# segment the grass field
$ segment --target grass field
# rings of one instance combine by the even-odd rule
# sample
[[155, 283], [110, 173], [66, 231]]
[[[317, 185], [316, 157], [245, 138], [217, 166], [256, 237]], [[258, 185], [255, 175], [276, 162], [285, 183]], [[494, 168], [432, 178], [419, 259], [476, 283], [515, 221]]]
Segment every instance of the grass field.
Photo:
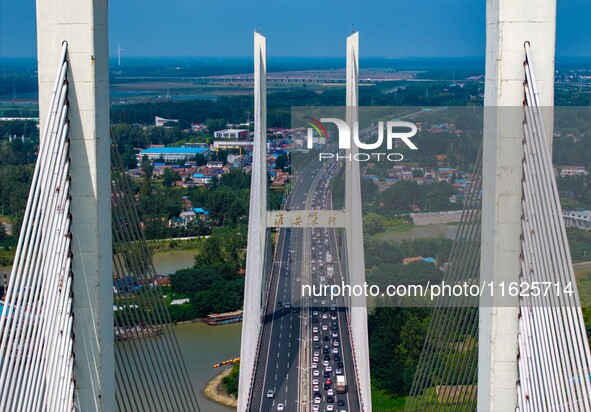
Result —
[[373, 411], [378, 412], [403, 412], [405, 407], [406, 402], [406, 398], [395, 397], [390, 395], [384, 390], [378, 390], [372, 387], [372, 407]]

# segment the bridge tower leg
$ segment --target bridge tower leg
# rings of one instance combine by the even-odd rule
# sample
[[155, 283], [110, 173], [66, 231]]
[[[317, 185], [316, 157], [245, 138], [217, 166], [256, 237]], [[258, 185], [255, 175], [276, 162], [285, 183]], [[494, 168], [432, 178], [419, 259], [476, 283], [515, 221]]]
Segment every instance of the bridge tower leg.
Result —
[[249, 211], [248, 247], [246, 265], [246, 273], [244, 299], [244, 307], [241, 342], [239, 391], [238, 398], [238, 411], [246, 411], [248, 406], [248, 399], [253, 376], [260, 330], [262, 325], [263, 275], [265, 260], [265, 250], [267, 242], [267, 194], [266, 131], [266, 38], [255, 31], [254, 38], [254, 129], [253, 155], [251, 173], [251, 191]]
[[72, 226], [73, 282], [74, 342], [77, 409], [85, 411], [115, 411], [114, 365], [112, 239], [111, 224], [108, 50], [107, 23], [107, 0], [37, 0], [38, 65], [40, 122], [43, 129], [53, 84], [63, 42], [68, 42], [69, 116], [71, 195]]
[[[351, 161], [346, 164], [346, 180], [345, 203], [346, 221], [345, 226], [347, 246], [347, 263], [350, 286], [361, 285], [365, 282], [365, 269], [363, 235], [362, 208], [359, 162]], [[366, 296], [351, 296], [350, 305], [350, 317], [354, 359], [358, 381], [361, 406], [363, 411], [371, 411], [371, 397], [369, 355]], [[358, 51], [359, 33], [357, 32], [347, 38], [346, 54], [346, 91], [347, 121], [351, 130], [353, 130], [353, 122], [357, 120], [359, 72], [359, 56]], [[359, 151], [353, 141], [349, 153], [352, 157]]]
[[[483, 169], [482, 236], [480, 273], [482, 281], [495, 283], [519, 281], [520, 270], [522, 197], [523, 122], [523, 109], [524, 53], [523, 45], [528, 40], [535, 49], [535, 71], [543, 106], [552, 106], [554, 95], [554, 69], [556, 0], [487, 0], [486, 19], [486, 61]], [[482, 299], [480, 307], [478, 393], [478, 411], [513, 411], [517, 406], [518, 355], [519, 307], [518, 298], [501, 298], [499, 289], [495, 289], [494, 297]]]

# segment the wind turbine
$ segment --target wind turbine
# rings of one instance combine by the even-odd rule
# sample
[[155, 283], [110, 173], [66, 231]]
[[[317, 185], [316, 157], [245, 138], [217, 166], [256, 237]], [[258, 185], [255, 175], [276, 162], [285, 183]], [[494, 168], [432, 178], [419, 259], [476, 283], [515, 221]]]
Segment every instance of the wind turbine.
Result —
[[121, 52], [126, 50], [121, 48], [118, 42], [117, 52], [118, 62], [118, 66], [122, 65], [121, 64]]

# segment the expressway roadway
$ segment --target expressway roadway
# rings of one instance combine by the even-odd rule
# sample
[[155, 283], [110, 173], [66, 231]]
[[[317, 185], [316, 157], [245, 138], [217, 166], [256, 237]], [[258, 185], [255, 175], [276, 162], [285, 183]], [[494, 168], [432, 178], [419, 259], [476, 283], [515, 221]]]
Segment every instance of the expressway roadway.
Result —
[[[360, 411], [351, 347], [347, 316], [344, 300], [340, 297], [331, 302], [329, 297], [313, 297], [301, 300], [301, 283], [319, 285], [321, 280], [328, 283], [340, 284], [342, 276], [335, 229], [282, 229], [277, 232], [275, 253], [266, 286], [263, 324], [249, 404], [249, 411], [274, 411], [279, 410], [304, 412], [311, 411], [353, 411]], [[338, 171], [338, 164], [314, 160], [301, 174], [288, 199], [286, 207], [292, 210], [326, 209], [333, 204], [330, 193], [331, 181]], [[336, 369], [346, 377], [347, 391], [343, 394], [336, 394]], [[327, 266], [333, 266], [335, 277], [327, 278]], [[327, 252], [331, 254], [333, 261], [332, 265], [327, 263]], [[326, 379], [332, 379], [332, 384], [326, 385]], [[333, 392], [332, 399], [327, 396]]]

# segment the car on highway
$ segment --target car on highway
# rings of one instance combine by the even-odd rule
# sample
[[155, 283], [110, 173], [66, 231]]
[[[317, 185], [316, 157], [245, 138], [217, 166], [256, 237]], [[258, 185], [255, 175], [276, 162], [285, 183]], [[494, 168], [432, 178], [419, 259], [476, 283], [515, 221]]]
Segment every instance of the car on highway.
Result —
[[317, 378], [313, 378], [312, 382], [314, 386], [315, 385], [318, 385], [319, 383], [319, 379]]
[[338, 400], [338, 405], [340, 406], [344, 406], [345, 404], [345, 402], [341, 399]]
[[334, 402], [334, 397], [332, 396], [327, 396], [326, 402], [329, 403], [329, 404]]
[[330, 385], [332, 385], [332, 381], [329, 377], [327, 380], [326, 378], [325, 384]]
[[287, 301], [284, 305], [284, 306], [286, 309], [290, 309], [291, 308], [291, 304], [288, 302]]
[[334, 361], [337, 362], [341, 361], [341, 359], [339, 355], [335, 355], [334, 357]]
[[314, 335], [313, 340], [314, 342], [318, 342], [319, 341], [319, 337], [318, 335]]
[[317, 363], [313, 362], [312, 364], [312, 368], [314, 369], [317, 369], [318, 366]]
[[313, 328], [313, 333], [318, 333], [318, 328], [319, 327], [315, 326]]
[[334, 408], [332, 404], [327, 404], [326, 409], [327, 412], [333, 412], [334, 410]]
[[327, 393], [328, 396], [334, 396], [334, 391], [332, 388], [328, 390]]
[[332, 351], [334, 355], [335, 354], [338, 354], [339, 351], [337, 347], [334, 347]]
[[282, 302], [281, 301], [277, 301], [277, 307], [282, 307]]
[[338, 362], [337, 366], [340, 368], [343, 368], [344, 366], [343, 362]]
[[277, 411], [280, 412], [284, 411], [284, 405], [283, 403], [279, 403], [277, 406]]
[[338, 332], [334, 331], [333, 331], [331, 335], [332, 335], [333, 338], [337, 338], [338, 336]]
[[335, 374], [338, 375], [342, 375], [343, 373], [341, 368], [337, 368], [336, 370], [335, 368]]
[[313, 358], [313, 362], [318, 362], [319, 361], [319, 357], [318, 356], [314, 356]]
[[266, 397], [269, 398], [273, 398], [274, 396], [274, 391], [270, 389], [270, 390], [267, 391]]
[[316, 310], [312, 312], [313, 317], [314, 316], [318, 316], [318, 310], [317, 312]]
[[320, 375], [320, 371], [316, 369], [315, 371], [314, 369], [313, 375], [314, 377], [318, 377]]
[[329, 378], [330, 376], [330, 372], [325, 371], [323, 375], [324, 377], [325, 378]]
[[327, 331], [328, 330], [328, 326], [326, 325], [322, 325], [322, 329], [323, 331]]
[[325, 370], [326, 372], [330, 372], [332, 371], [332, 367], [329, 365], [325, 365]]
[[324, 336], [323, 341], [329, 341], [330, 340], [328, 336]]
[[323, 364], [325, 367], [329, 367], [329, 361], [325, 359], [323, 362]]
[[313, 406], [313, 412], [319, 412], [319, 405], [315, 404]]

